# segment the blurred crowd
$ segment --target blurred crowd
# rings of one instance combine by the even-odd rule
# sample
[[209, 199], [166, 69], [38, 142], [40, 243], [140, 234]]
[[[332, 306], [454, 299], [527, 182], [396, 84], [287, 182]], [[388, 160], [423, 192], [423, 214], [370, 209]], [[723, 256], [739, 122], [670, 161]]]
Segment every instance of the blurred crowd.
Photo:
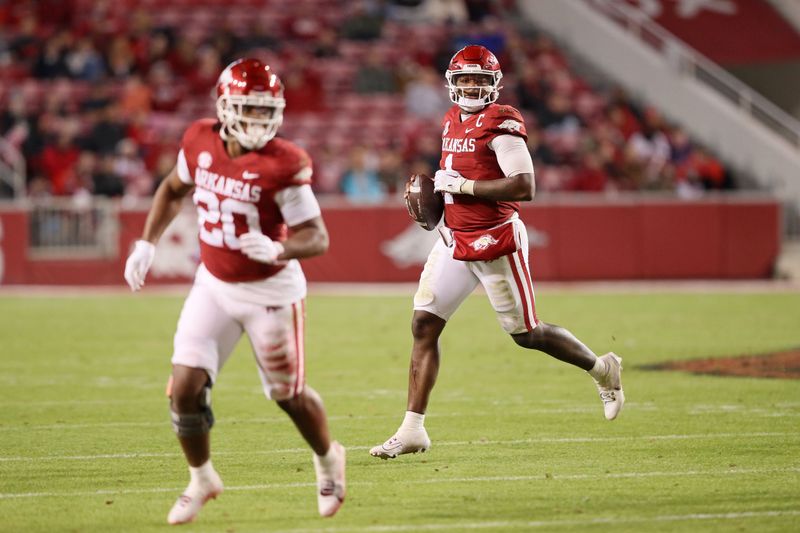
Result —
[[[587, 83], [550, 38], [530, 31], [515, 14], [515, 0], [232, 0], [60, 0], [0, 1], [0, 137], [23, 154], [27, 169], [27, 194], [34, 196], [98, 195], [131, 199], [149, 196], [174, 164], [182, 130], [194, 119], [214, 115], [212, 92], [221, 68], [239, 56], [259, 57], [274, 66], [285, 84], [286, 116], [280, 134], [306, 147], [314, 160], [317, 193], [344, 194], [356, 202], [378, 202], [399, 191], [409, 173], [433, 173], [440, 158], [440, 120], [450, 104], [443, 75], [451, 55], [467, 43], [482, 44], [498, 55], [505, 76], [500, 101], [519, 107], [526, 119], [538, 190], [606, 192], [640, 190], [672, 191], [687, 198], [707, 190], [733, 188], [732, 176], [715, 156], [693, 141], [681, 127], [666, 122], [655, 105], [638, 105], [619, 88]], [[0, 197], [12, 194], [8, 187], [0, 187]]]

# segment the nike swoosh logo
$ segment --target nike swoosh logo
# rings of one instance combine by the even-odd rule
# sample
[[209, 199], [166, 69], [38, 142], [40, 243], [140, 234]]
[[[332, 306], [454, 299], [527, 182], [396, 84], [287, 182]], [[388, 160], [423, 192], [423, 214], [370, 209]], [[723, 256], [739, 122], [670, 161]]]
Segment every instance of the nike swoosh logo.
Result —
[[465, 130], [465, 134], [467, 134], [475, 128], [468, 128]]
[[247, 171], [244, 171], [242, 175], [243, 179], [248, 180], [257, 179], [260, 175], [260, 174]]

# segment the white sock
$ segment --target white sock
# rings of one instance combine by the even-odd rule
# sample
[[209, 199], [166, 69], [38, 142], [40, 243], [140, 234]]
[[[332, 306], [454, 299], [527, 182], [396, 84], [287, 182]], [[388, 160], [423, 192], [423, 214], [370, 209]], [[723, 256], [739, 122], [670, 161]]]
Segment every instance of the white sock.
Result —
[[418, 430], [423, 428], [425, 415], [411, 411], [406, 411], [404, 419], [400, 427], [401, 429]]
[[334, 451], [333, 443], [332, 441], [328, 450], [325, 455], [318, 455], [320, 465], [326, 468], [331, 467], [334, 463], [335, 456]]
[[607, 367], [605, 362], [602, 358], [598, 357], [595, 362], [594, 366], [587, 372], [595, 379], [599, 379], [605, 375], [607, 371]]
[[189, 466], [191, 480], [190, 481], [190, 487], [199, 487], [207, 484], [214, 478], [215, 471], [209, 458], [203, 465], [196, 467]]

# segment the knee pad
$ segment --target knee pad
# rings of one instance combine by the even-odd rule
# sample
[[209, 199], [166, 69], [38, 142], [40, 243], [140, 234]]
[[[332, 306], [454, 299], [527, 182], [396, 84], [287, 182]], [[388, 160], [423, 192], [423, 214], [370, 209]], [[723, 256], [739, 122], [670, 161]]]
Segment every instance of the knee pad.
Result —
[[199, 413], [183, 414], [178, 413], [170, 408], [173, 431], [180, 437], [189, 437], [208, 433], [214, 424], [214, 419], [213, 412], [211, 408], [211, 387], [208, 385], [204, 387], [200, 397], [200, 404], [201, 410]]

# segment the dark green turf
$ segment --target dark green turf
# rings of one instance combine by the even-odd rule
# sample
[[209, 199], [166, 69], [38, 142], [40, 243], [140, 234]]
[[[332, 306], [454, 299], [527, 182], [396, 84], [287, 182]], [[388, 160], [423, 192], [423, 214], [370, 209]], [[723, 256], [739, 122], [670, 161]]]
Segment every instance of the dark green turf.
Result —
[[[384, 462], [368, 456], [367, 449], [389, 437], [403, 417], [409, 347], [410, 297], [313, 296], [308, 300], [307, 381], [324, 396], [334, 435], [348, 447], [348, 500], [336, 518], [327, 521], [317, 518], [310, 453], [286, 417], [263, 397], [247, 343], [241, 343], [215, 388], [214, 462], [226, 484], [226, 493], [206, 507], [196, 523], [180, 531], [336, 530], [340, 531], [503, 530], [651, 532], [660, 531], [796, 531], [800, 509], [800, 383], [789, 380], [717, 377], [642, 370], [641, 366], [670, 360], [757, 353], [800, 346], [800, 297], [795, 294], [605, 294], [543, 292], [537, 296], [540, 318], [566, 326], [598, 352], [613, 350], [623, 357], [626, 406], [618, 421], [606, 422], [592, 380], [584, 373], [541, 354], [520, 349], [501, 331], [484, 297], [474, 295], [455, 316], [442, 337], [442, 366], [426, 424], [434, 445], [429, 453]], [[171, 341], [182, 298], [145, 295], [0, 299], [0, 531], [168, 531], [165, 515], [189, 478], [170, 427], [163, 389], [170, 369]]]

